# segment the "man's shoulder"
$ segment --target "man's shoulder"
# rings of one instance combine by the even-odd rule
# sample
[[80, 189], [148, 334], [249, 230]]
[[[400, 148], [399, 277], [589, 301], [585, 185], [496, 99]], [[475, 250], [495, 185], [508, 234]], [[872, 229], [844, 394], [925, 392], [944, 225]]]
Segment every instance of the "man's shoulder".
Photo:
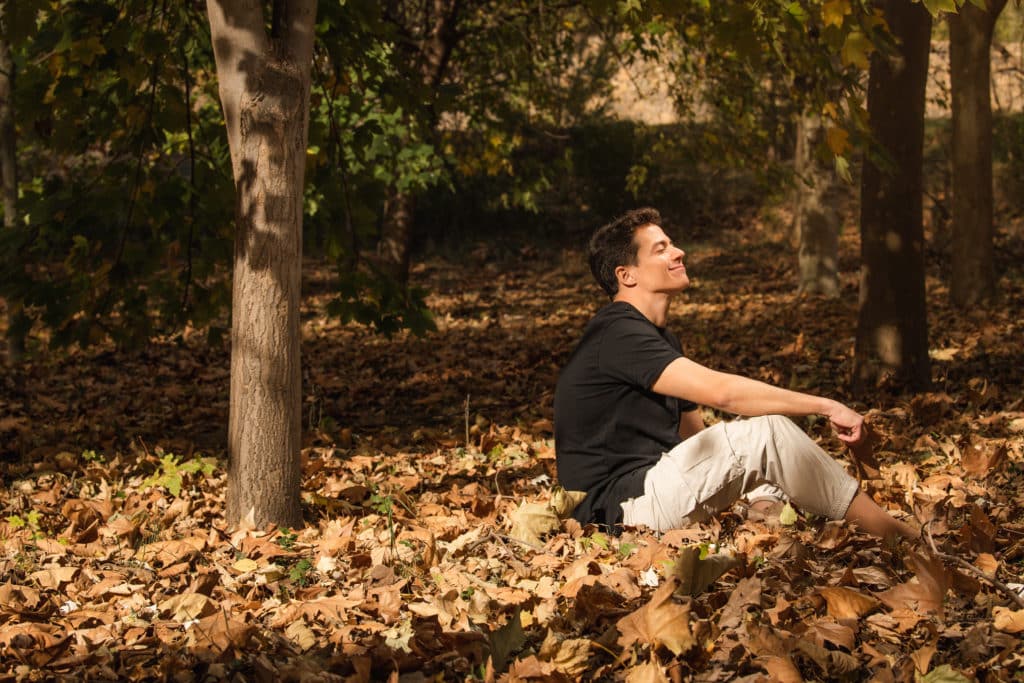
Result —
[[658, 329], [650, 321], [631, 304], [620, 301], [614, 301], [601, 308], [591, 320], [588, 326], [594, 328], [598, 327], [605, 328], [615, 325], [626, 325], [637, 326], [654, 330]]

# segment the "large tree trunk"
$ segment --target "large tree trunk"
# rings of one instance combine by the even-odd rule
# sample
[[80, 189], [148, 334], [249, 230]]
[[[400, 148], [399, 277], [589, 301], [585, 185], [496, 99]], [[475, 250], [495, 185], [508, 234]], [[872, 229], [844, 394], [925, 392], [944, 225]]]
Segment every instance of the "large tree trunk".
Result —
[[236, 227], [232, 311], [232, 333], [227, 520], [233, 526], [244, 520], [258, 526], [298, 527], [302, 522], [300, 499], [301, 396], [299, 308], [305, 155], [308, 137], [309, 96], [316, 0], [276, 0], [268, 37], [260, 0], [207, 0], [207, 5], [236, 188]]
[[[9, 44], [6, 39], [5, 17], [7, 6], [6, 0], [1, 0], [0, 5], [0, 178], [2, 182], [3, 227], [8, 230], [16, 229], [17, 219], [17, 182], [16, 141], [13, 100], [14, 86], [14, 65]], [[8, 320], [7, 335], [7, 360], [11, 363], [18, 362], [23, 357], [25, 349], [24, 340], [27, 319], [22, 310], [22, 302], [8, 299], [6, 303]]]
[[885, 0], [880, 3], [892, 33], [900, 43], [894, 54], [875, 53], [871, 61], [868, 91], [868, 110], [871, 129], [892, 163], [892, 168], [880, 168], [872, 154], [865, 154], [861, 185], [861, 222], [862, 259], [860, 303], [855, 352], [854, 385], [861, 389], [887, 376], [906, 388], [919, 389], [930, 385], [923, 249], [922, 200], [922, 161], [925, 93], [932, 18], [922, 4], [904, 0]]
[[950, 14], [948, 20], [950, 39], [950, 72], [952, 99], [952, 272], [950, 293], [953, 303], [961, 307], [969, 307], [991, 299], [995, 292], [997, 278], [994, 267], [993, 193], [992, 182], [992, 120], [990, 82], [990, 49], [995, 22], [1008, 0], [988, 0], [988, 11], [984, 11], [967, 1], [956, 14]]
[[823, 141], [823, 128], [821, 116], [805, 114], [798, 119], [795, 167], [797, 177], [795, 229], [798, 241], [798, 287], [800, 292], [835, 297], [839, 296], [838, 261], [838, 250], [840, 219], [836, 209], [835, 172], [820, 162], [816, 151]]

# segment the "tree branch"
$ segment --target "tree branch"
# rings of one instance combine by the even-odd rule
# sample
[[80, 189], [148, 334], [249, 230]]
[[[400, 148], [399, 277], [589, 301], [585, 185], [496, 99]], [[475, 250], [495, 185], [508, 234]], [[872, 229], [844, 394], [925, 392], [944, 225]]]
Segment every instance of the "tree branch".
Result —
[[987, 574], [965, 560], [956, 556], [948, 554], [938, 550], [930, 531], [929, 525], [924, 525], [923, 530], [926, 538], [934, 555], [946, 561], [957, 565], [989, 583], [1004, 593], [1019, 607], [1024, 609], [1024, 598], [1017, 592], [999, 580], [994, 576]]

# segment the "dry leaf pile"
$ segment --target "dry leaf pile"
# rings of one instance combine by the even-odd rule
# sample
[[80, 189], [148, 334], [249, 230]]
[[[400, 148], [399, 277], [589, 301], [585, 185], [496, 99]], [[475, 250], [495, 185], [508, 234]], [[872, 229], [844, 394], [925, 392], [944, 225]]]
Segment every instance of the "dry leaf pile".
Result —
[[[885, 508], [923, 523], [937, 546], [881, 543], [843, 524], [800, 516], [790, 525], [748, 519], [738, 507], [705, 525], [656, 536], [634, 529], [615, 537], [564, 519], [573, 501], [556, 486], [550, 410], [554, 376], [598, 301], [580, 258], [525, 252], [502, 261], [478, 249], [472, 266], [430, 263], [415, 274], [431, 291], [440, 330], [426, 339], [380, 337], [324, 318], [317, 280], [310, 283], [304, 327], [307, 444], [303, 451], [305, 529], [227, 529], [223, 517], [227, 355], [191, 334], [131, 355], [103, 349], [17, 367], [0, 381], [0, 454], [3, 458], [0, 528], [0, 680], [384, 680], [577, 681], [781, 680], [1008, 681], [1024, 677], [1024, 608], [1012, 596], [1024, 581], [1024, 457], [1017, 313], [1024, 299], [1019, 274], [1004, 281], [1003, 308], [971, 316], [948, 311], [940, 282], [929, 280], [937, 390], [909, 399], [878, 392], [865, 407], [876, 434], [875, 462], [860, 468], [864, 486]], [[684, 346], [698, 361], [840, 398], [852, 344], [855, 295], [838, 301], [800, 300], [792, 293], [789, 247], [731, 234], [729, 247], [689, 247], [695, 287], [673, 311]], [[823, 424], [809, 420], [803, 425], [833, 453], [840, 449]]]

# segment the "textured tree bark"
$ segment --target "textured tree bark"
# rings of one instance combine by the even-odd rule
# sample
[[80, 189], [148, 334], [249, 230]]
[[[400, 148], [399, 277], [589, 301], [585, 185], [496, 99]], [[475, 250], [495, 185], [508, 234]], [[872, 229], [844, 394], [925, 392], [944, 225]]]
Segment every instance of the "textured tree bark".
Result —
[[[9, 44], [6, 40], [4, 33], [0, 30], [0, 178], [2, 178], [2, 201], [4, 213], [4, 229], [12, 230], [16, 228], [17, 220], [17, 171], [13, 97], [14, 87], [14, 65]], [[25, 347], [24, 339], [27, 320], [23, 312], [21, 301], [10, 300], [6, 301], [8, 322], [6, 338], [7, 348], [7, 359], [10, 364], [18, 362], [24, 357]], [[0, 28], [3, 28], [8, 1], [4, 0], [0, 2]]]
[[965, 308], [990, 300], [995, 293], [997, 279], [994, 262], [994, 243], [992, 169], [992, 131], [990, 50], [995, 23], [1007, 0], [988, 0], [988, 11], [984, 11], [968, 2], [955, 14], [948, 15], [950, 38], [950, 72], [952, 99], [952, 266], [950, 292], [953, 304]]
[[879, 4], [899, 45], [893, 54], [876, 53], [872, 56], [868, 90], [868, 109], [871, 128], [892, 165], [881, 166], [872, 153], [865, 154], [861, 184], [861, 242], [862, 260], [859, 312], [855, 351], [854, 386], [858, 391], [886, 377], [904, 388], [921, 389], [930, 385], [930, 369], [924, 275], [922, 208], [922, 162], [925, 92], [932, 18], [922, 4], [904, 0], [885, 0]]
[[305, 154], [307, 144], [311, 62], [316, 0], [275, 1], [270, 36], [266, 33], [261, 3], [257, 0], [207, 0], [222, 104], [228, 133], [236, 191], [236, 230], [233, 280], [231, 378], [228, 438], [229, 461], [226, 521], [233, 527], [244, 521], [260, 526], [299, 527], [302, 523], [300, 500], [301, 396], [299, 306]]
[[801, 293], [823, 295], [830, 298], [839, 296], [838, 255], [840, 220], [836, 207], [834, 171], [818, 161], [816, 150], [823, 140], [824, 131], [820, 116], [805, 114], [798, 119], [795, 163], [797, 176], [795, 229], [798, 240], [798, 288]]

